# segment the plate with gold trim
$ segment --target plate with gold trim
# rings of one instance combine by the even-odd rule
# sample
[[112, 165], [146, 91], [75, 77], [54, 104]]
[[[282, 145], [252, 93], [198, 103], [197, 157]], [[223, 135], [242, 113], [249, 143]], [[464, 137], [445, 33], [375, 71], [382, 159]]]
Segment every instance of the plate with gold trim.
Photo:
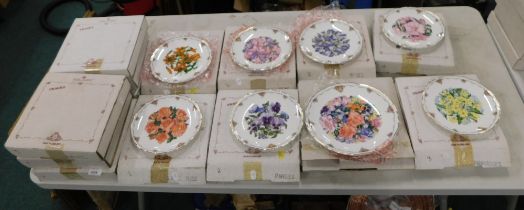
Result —
[[264, 27], [250, 27], [241, 32], [233, 39], [231, 48], [229, 53], [234, 63], [247, 70], [260, 72], [270, 70], [278, 67], [285, 63], [291, 56], [293, 46], [289, 34], [281, 29]]
[[447, 76], [438, 78], [429, 82], [425, 88], [423, 93], [422, 104], [424, 110], [428, 117], [432, 119], [436, 124], [451, 132], [464, 135], [472, 135], [484, 133], [493, 128], [499, 119], [501, 112], [499, 103], [494, 94], [480, 83], [474, 80], [465, 77], [453, 76]]
[[149, 102], [145, 103], [135, 115], [131, 124], [131, 133], [132, 139], [136, 146], [143, 151], [155, 154], [163, 154], [179, 150], [191, 143], [196, 137], [202, 126], [202, 114], [197, 103], [188, 97], [176, 95], [159, 97]]
[[306, 116], [305, 123], [308, 130], [316, 142], [332, 152], [343, 155], [356, 156], [368, 154], [372, 152], [389, 141], [393, 141], [397, 131], [399, 122], [399, 113], [396, 107], [387, 96], [377, 89], [364, 84], [350, 83], [342, 83], [330, 86], [316, 93], [309, 101], [306, 110]]
[[236, 104], [231, 113], [230, 126], [233, 134], [240, 143], [250, 148], [262, 151], [274, 151], [286, 146], [295, 140], [302, 128], [303, 124], [303, 113], [301, 108], [297, 101], [289, 95], [282, 92], [267, 90], [248, 94], [239, 100]]
[[196, 78], [207, 70], [211, 62], [212, 56], [211, 48], [207, 42], [199, 38], [187, 36], [189, 37], [176, 37], [168, 40], [155, 49], [150, 59], [151, 61], [151, 71], [154, 77], [162, 82], [171, 83], [180, 83], [187, 82]]

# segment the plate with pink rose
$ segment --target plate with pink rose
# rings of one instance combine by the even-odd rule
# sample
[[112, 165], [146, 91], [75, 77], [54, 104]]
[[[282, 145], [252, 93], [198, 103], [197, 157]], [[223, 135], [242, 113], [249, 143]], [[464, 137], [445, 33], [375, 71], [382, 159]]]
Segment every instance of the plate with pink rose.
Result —
[[233, 40], [232, 45], [230, 50], [230, 54], [234, 63], [247, 70], [260, 72], [270, 70], [276, 68], [285, 63], [292, 53], [292, 43], [288, 34], [284, 31], [276, 28], [256, 27], [250, 27], [239, 33]]
[[343, 83], [328, 87], [318, 92], [310, 99], [306, 109], [306, 117], [305, 122], [308, 130], [317, 143], [329, 150], [335, 153], [348, 156], [357, 156], [369, 154], [389, 141], [392, 141], [398, 129], [399, 118], [397, 109], [387, 96], [377, 89], [364, 84], [350, 83]]
[[382, 23], [382, 31], [385, 37], [394, 44], [405, 49], [414, 50], [421, 50], [431, 48], [439, 44], [444, 39], [445, 33], [445, 27], [442, 18], [435, 14], [427, 10], [417, 8], [403, 7], [404, 8], [393, 9], [383, 16]]

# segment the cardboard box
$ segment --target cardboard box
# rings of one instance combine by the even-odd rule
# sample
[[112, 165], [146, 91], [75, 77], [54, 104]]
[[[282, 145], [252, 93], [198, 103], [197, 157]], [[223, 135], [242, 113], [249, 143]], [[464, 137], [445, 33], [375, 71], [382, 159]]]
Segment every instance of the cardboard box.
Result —
[[524, 70], [524, 49], [521, 49], [519, 52], [508, 36], [502, 25], [498, 16], [493, 10], [488, 17], [487, 25], [491, 32], [493, 37], [498, 44], [501, 51], [504, 55], [508, 61], [509, 67], [516, 70]]
[[377, 67], [377, 72], [394, 73], [398, 73], [411, 75], [415, 74], [434, 75], [452, 74], [456, 73], [455, 66], [452, 43], [451, 43], [449, 30], [447, 31], [444, 39], [440, 44], [430, 51], [425, 52], [415, 53], [397, 47], [385, 38], [381, 31], [383, 16], [388, 10], [377, 10], [375, 13], [375, 17], [373, 29], [373, 44], [374, 56]]
[[[415, 159], [416, 169], [439, 169], [457, 167], [480, 167], [484, 168], [501, 167], [508, 167], [511, 165], [508, 144], [500, 126], [495, 126], [493, 129], [482, 135], [468, 136], [470, 140], [466, 140], [460, 146], [451, 140], [452, 134], [446, 130], [442, 129], [427, 116], [422, 109], [421, 103], [423, 91], [428, 82], [438, 77], [434, 76], [432, 77], [400, 77], [395, 79], [405, 116], [415, 155]], [[467, 77], [478, 81], [477, 75], [465, 75]]]
[[380, 90], [391, 99], [399, 111], [400, 122], [398, 131], [394, 146], [395, 153], [394, 157], [381, 164], [372, 163], [357, 161], [340, 159], [336, 157], [329, 155], [329, 151], [325, 149], [314, 140], [305, 127], [300, 135], [301, 151], [301, 159], [303, 171], [332, 171], [352, 169], [375, 169], [379, 170], [392, 169], [414, 169], [415, 165], [414, 155], [410, 139], [407, 132], [394, 83], [392, 78], [355, 78], [344, 80], [320, 81], [306, 80], [300, 81], [298, 85], [300, 92], [300, 102], [302, 107], [306, 107], [309, 100], [315, 93], [332, 84], [347, 82], [351, 82], [370, 85]]
[[497, 1], [497, 5], [492, 13], [495, 13], [499, 24], [516, 53], [518, 59], [514, 62], [510, 61], [513, 69], [520, 70], [524, 70], [524, 37], [521, 35], [524, 30], [524, 12], [520, 11], [520, 9], [524, 9], [524, 3], [520, 1], [511, 1], [507, 0], [505, 1]]
[[[219, 90], [217, 97], [210, 141], [209, 146], [207, 170], [207, 181], [212, 182], [258, 181], [275, 182], [300, 182], [299, 143], [295, 141], [290, 147], [277, 152], [257, 153], [246, 153], [246, 148], [238, 144], [231, 132], [229, 122], [232, 109], [238, 100], [247, 94], [253, 92], [248, 90]], [[297, 90], [280, 90], [296, 98], [298, 94]]]
[[363, 38], [363, 47], [359, 56], [355, 59], [347, 63], [338, 65], [327, 65], [316, 62], [308, 58], [301, 51], [298, 43], [296, 47], [297, 51], [297, 71], [299, 80], [315, 80], [321, 78], [322, 75], [330, 74], [336, 69], [339, 75], [339, 78], [365, 78], [376, 77], [376, 71], [375, 60], [373, 56], [373, 51], [371, 47], [371, 40], [368, 31], [365, 19], [361, 16], [351, 15], [343, 19], [351, 24], [360, 31]]
[[23, 158], [47, 158], [64, 161], [79, 159], [104, 162], [108, 166], [114, 165], [116, 148], [122, 127], [122, 122], [125, 117], [131, 100], [130, 89], [130, 84], [125, 76], [115, 75], [71, 74], [48, 73], [37, 88], [19, 118], [11, 134], [6, 141], [5, 147], [15, 156]]
[[118, 75], [125, 75], [137, 85], [140, 83], [135, 75], [136, 70], [142, 63], [147, 42], [147, 23], [144, 19], [144, 16], [121, 16], [119, 17], [76, 18], [73, 23], [49, 71], [57, 73], [96, 73]]
[[[177, 31], [173, 32], [169, 32], [157, 33], [149, 42], [149, 44], [143, 65], [139, 68], [141, 76], [141, 93], [144, 95], [154, 95], [185, 94], [216, 94], [217, 86], [217, 81], [219, 64], [224, 35], [224, 31]], [[173, 84], [162, 82], [157, 79], [151, 74], [150, 67], [150, 63], [149, 59], [156, 48], [165, 40], [175, 37], [179, 37], [180, 36], [193, 36], [201, 38], [208, 42], [212, 51], [212, 60], [207, 70], [209, 71], [191, 81], [181, 84]]]
[[[184, 96], [190, 97], [198, 103], [204, 118], [203, 125], [198, 137], [186, 148], [181, 151], [172, 153], [168, 156], [158, 156], [151, 158], [135, 146], [130, 137], [129, 124], [127, 124], [124, 135], [123, 151], [119, 161], [118, 174], [118, 181], [122, 183], [142, 184], [151, 183], [165, 183], [188, 184], [203, 184], [206, 182], [205, 173], [208, 143], [211, 130], [212, 118], [215, 100], [215, 94], [193, 94]], [[140, 109], [142, 105], [159, 96], [151, 95], [142, 95], [138, 98], [137, 107], [128, 114], [132, 116]]]
[[[57, 167], [57, 163], [53, 163], [47, 160], [41, 160], [39, 167], [33, 167], [32, 171], [40, 181], [56, 181], [79, 180], [102, 181], [111, 181], [116, 182], [117, 178], [116, 170], [117, 166], [116, 163], [109, 167], [105, 167], [94, 165], [82, 165], [81, 162], [73, 161], [75, 168], [64, 168], [62, 163]], [[118, 159], [122, 150], [122, 145], [125, 141], [125, 138], [130, 136], [123, 135], [130, 130], [128, 129], [123, 129], [123, 131], [119, 132], [119, 136], [116, 153], [116, 159]], [[128, 115], [126, 110], [125, 118], [121, 120], [126, 127], [132, 119], [133, 115]], [[137, 99], [133, 99], [130, 103], [130, 112], [134, 110]], [[19, 158], [18, 160], [24, 164], [24, 159]], [[31, 161], [30, 164], [34, 164], [37, 162]]]
[[229, 50], [232, 38], [232, 33], [242, 29], [238, 26], [234, 26], [232, 27], [226, 27], [224, 42], [220, 63], [218, 79], [218, 90], [236, 90], [259, 89], [296, 89], [296, 54], [294, 49], [288, 61], [279, 68], [264, 73], [260, 73], [246, 70], [234, 63], [228, 51]]

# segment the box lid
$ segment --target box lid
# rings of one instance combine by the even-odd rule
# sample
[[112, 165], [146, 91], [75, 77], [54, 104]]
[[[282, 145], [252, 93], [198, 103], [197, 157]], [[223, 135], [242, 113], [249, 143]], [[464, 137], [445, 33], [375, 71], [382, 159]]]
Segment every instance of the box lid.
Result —
[[[52, 157], [54, 153], [48, 151], [62, 151], [67, 154], [96, 153], [110, 115], [120, 93], [121, 94], [128, 94], [121, 91], [126, 81], [125, 76], [115, 75], [68, 74], [48, 73], [41, 82], [26, 106], [5, 145], [8, 150], [17, 156], [26, 157]], [[53, 157], [59, 160], [60, 157]]]
[[51, 67], [50, 72], [79, 72], [84, 70], [94, 70], [98, 69], [107, 73], [122, 74], [121, 71], [128, 71], [128, 75], [133, 75], [131, 71], [135, 70], [128, 70], [132, 54], [137, 43], [140, 30], [144, 20], [144, 16], [123, 16], [119, 17], [81, 18], [75, 19], [64, 42]]

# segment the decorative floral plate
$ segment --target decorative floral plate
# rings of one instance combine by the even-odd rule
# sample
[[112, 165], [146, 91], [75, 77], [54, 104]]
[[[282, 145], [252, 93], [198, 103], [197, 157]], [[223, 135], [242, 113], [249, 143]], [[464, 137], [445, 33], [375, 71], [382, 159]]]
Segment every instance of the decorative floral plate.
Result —
[[442, 19], [432, 12], [422, 9], [407, 7], [395, 9], [385, 14], [383, 20], [382, 31], [387, 39], [396, 45], [406, 49], [411, 49], [413, 50], [430, 48], [436, 45], [442, 41], [445, 35], [445, 28]]
[[313, 23], [306, 27], [301, 34], [300, 39], [300, 47], [303, 53], [309, 58], [317, 62], [325, 64], [341, 64], [349, 61], [357, 57], [362, 49], [362, 43], [363, 39], [359, 31], [347, 22], [335, 19], [325, 19]]
[[285, 93], [267, 90], [248, 94], [238, 101], [232, 112], [230, 123], [232, 131], [237, 140], [238, 140], [247, 147], [257, 149], [261, 151], [274, 151], [291, 143], [297, 136], [300, 132], [303, 124], [303, 114], [300, 105], [290, 96]]
[[201, 128], [202, 120], [202, 115], [198, 104], [189, 98], [182, 96], [175, 95], [171, 96], [165, 96], [157, 98], [143, 105], [141, 109], [135, 114], [133, 122], [131, 124], [131, 131], [132, 139], [139, 149], [154, 154], [163, 154], [178, 150], [189, 144], [196, 136]]
[[338, 154], [355, 156], [368, 154], [394, 137], [397, 131], [399, 121], [397, 109], [390, 99], [377, 89], [364, 84], [348, 83], [332, 85], [324, 89], [315, 94], [310, 100], [306, 110], [306, 126], [313, 138], [324, 147], [329, 150]]
[[492, 92], [476, 81], [463, 77], [457, 77], [450, 76], [439, 78], [429, 82], [424, 91], [422, 102], [423, 108], [427, 115], [443, 128], [454, 133], [467, 135], [480, 134], [485, 132], [494, 127], [500, 116], [500, 105]]
[[181, 83], [189, 81], [199, 76], [207, 70], [212, 58], [211, 51], [209, 44], [203, 40], [195, 37], [177, 37], [168, 40], [155, 50], [151, 57], [151, 69], [153, 76], [163, 82], [172, 83]]
[[253, 71], [264, 71], [273, 69], [285, 63], [290, 56], [292, 51], [292, 44], [289, 35], [284, 31], [275, 28], [251, 27], [239, 33], [234, 39], [230, 50], [230, 54], [234, 62], [235, 63], [245, 69]]

